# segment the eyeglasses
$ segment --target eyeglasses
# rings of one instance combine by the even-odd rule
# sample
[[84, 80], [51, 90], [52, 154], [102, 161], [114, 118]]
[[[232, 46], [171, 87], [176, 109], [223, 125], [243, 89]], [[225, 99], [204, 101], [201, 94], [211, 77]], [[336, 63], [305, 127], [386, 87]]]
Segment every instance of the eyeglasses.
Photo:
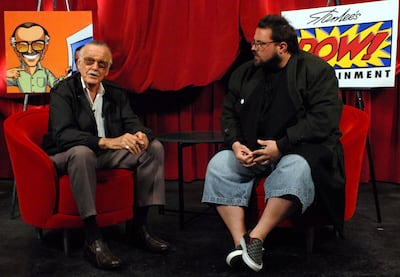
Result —
[[36, 40], [31, 42], [25, 41], [19, 41], [14, 44], [16, 51], [20, 53], [25, 53], [29, 51], [29, 46], [31, 46], [31, 49], [35, 51], [40, 51], [44, 50], [46, 44], [44, 40]]
[[271, 43], [275, 43], [275, 41], [264, 42], [262, 41], [257, 41], [253, 40], [251, 43], [251, 46], [257, 48], [255, 49], [259, 49], [263, 50], [267, 45]]
[[102, 60], [97, 60], [93, 58], [88, 57], [84, 57], [86, 58], [83, 58], [84, 63], [89, 66], [95, 64], [93, 63], [97, 62], [99, 68], [104, 69], [108, 68], [109, 64], [110, 63]]

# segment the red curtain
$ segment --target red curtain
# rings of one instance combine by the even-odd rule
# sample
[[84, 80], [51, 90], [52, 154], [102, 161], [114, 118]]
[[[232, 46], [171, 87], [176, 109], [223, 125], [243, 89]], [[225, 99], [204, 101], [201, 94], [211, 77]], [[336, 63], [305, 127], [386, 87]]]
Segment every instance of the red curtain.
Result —
[[[160, 90], [178, 90], [187, 86], [203, 86], [221, 78], [231, 65], [238, 53], [239, 34], [237, 29], [239, 0], [226, 1], [180, 0], [167, 1], [163, 0], [141, 1], [130, 0], [117, 2], [113, 1], [99, 1], [97, 18], [99, 23], [95, 32], [100, 39], [109, 42], [113, 49], [115, 56], [114, 72], [109, 77], [122, 83], [137, 92], [143, 92], [150, 88]], [[112, 20], [101, 20], [106, 18]]]
[[[278, 13], [282, 11], [326, 6], [327, 0], [278, 1], [258, 0], [135, 0], [117, 1], [109, 0], [69, 0], [71, 10], [92, 10], [95, 39], [107, 41], [113, 51], [113, 65], [109, 78], [117, 82], [131, 91], [136, 105], [146, 124], [157, 133], [173, 131], [204, 130], [218, 130], [220, 107], [225, 90], [226, 81], [230, 71], [236, 64], [244, 41], [250, 41], [259, 18], [268, 13]], [[399, 104], [398, 87], [374, 92], [363, 92], [365, 105], [365, 110], [371, 115], [370, 142], [375, 163], [376, 178], [380, 180], [400, 183], [400, 174], [396, 168], [400, 150], [399, 141]], [[213, 146], [201, 145], [192, 148], [185, 149], [185, 180], [191, 180], [203, 177], [208, 160], [213, 151]], [[1, 77], [0, 86], [0, 112], [4, 117], [20, 108], [21, 101], [16, 102], [6, 95], [5, 81]], [[15, 0], [0, 2], [0, 11], [36, 10], [36, 1]], [[177, 178], [176, 165], [176, 146], [166, 144], [166, 178], [171, 179]], [[5, 48], [3, 17], [1, 12], [0, 31], [0, 52], [4, 53]], [[43, 0], [42, 10], [53, 10], [53, 0]], [[355, 104], [355, 92], [345, 92], [345, 101]], [[5, 63], [4, 54], [0, 57], [0, 71], [5, 77]], [[369, 177], [368, 165], [366, 161], [363, 173], [363, 180], [367, 181]], [[64, 1], [57, 1], [56, 10], [66, 10]], [[1, 133], [0, 153], [3, 157], [4, 139]], [[365, 2], [348, 0], [340, 3], [345, 4]], [[0, 168], [0, 178], [3, 177]]]

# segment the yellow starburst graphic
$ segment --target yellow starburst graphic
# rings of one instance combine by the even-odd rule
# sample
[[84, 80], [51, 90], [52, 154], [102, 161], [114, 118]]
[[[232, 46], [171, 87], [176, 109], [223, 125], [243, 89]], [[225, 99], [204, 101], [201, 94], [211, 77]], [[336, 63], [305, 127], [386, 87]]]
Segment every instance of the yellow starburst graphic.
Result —
[[298, 36], [300, 48], [321, 57], [336, 69], [362, 68], [383, 67], [390, 66], [392, 45], [392, 21], [365, 23], [353, 25], [306, 29], [298, 30]]

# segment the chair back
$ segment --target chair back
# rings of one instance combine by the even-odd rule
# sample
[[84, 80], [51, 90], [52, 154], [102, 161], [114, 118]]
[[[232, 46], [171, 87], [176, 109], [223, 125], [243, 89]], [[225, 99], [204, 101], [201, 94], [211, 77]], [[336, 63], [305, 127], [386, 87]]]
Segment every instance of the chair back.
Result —
[[[68, 175], [58, 176], [55, 168], [49, 156], [41, 147], [43, 136], [48, 131], [49, 107], [33, 109], [13, 114], [4, 121], [4, 131], [15, 181], [21, 217], [26, 223], [41, 229], [64, 228], [78, 228], [82, 226], [82, 221], [70, 188], [70, 180]], [[134, 189], [133, 171], [126, 169], [101, 169], [96, 172], [97, 181], [96, 192], [96, 208], [98, 213], [97, 221], [100, 226], [114, 225], [129, 220], [133, 217]]]
[[14, 178], [16, 185], [21, 217], [29, 224], [39, 227], [45, 224], [46, 220], [52, 213], [55, 207], [57, 174], [51, 160], [45, 151], [41, 147], [43, 136], [47, 131], [48, 126], [49, 110], [47, 106], [42, 108], [35, 108], [22, 112], [18, 112], [11, 115], [4, 121], [4, 132], [7, 146], [13, 171]]
[[344, 150], [344, 161], [346, 177], [346, 188], [345, 193], [346, 195], [344, 220], [347, 221], [353, 216], [356, 208], [360, 178], [363, 162], [368, 131], [369, 127], [369, 116], [363, 111], [352, 106], [344, 105], [339, 128], [342, 132], [341, 140]]
[[[48, 129], [49, 107], [37, 109], [31, 109], [27, 111], [13, 114], [4, 121], [4, 132], [14, 176], [21, 218], [28, 224], [40, 229], [66, 229], [83, 227], [83, 223], [70, 188], [70, 180], [68, 175], [58, 176], [52, 161], [45, 151], [41, 148], [42, 140]], [[97, 181], [96, 194], [97, 223], [101, 226], [115, 225], [132, 219], [134, 203], [134, 171], [127, 169], [101, 169], [96, 172]], [[64, 251], [68, 256], [68, 237], [64, 235]]]
[[12, 129], [12, 132], [16, 135], [23, 136], [22, 141], [26, 138], [35, 143], [36, 145], [41, 146], [43, 135], [47, 132], [48, 128], [49, 110], [46, 106], [42, 108], [37, 108], [23, 112], [11, 115], [7, 124], [9, 129]]

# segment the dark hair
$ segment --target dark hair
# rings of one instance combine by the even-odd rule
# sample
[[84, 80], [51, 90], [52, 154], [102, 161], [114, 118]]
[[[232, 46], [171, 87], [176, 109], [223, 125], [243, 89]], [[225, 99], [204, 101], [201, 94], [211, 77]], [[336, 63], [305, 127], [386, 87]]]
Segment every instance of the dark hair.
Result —
[[44, 27], [39, 24], [32, 22], [25, 22], [23, 23], [22, 23], [15, 28], [11, 36], [10, 42], [13, 46], [15, 43], [15, 37], [16, 31], [20, 28], [30, 28], [36, 26], [41, 27], [43, 31], [45, 36], [45, 41], [47, 44], [50, 39], [49, 33], [48, 32]]
[[275, 14], [271, 14], [264, 17], [260, 19], [257, 26], [263, 29], [267, 28], [271, 29], [272, 33], [271, 39], [276, 42], [286, 42], [288, 46], [288, 51], [291, 53], [297, 53], [299, 49], [296, 30], [294, 29], [284, 17]]

